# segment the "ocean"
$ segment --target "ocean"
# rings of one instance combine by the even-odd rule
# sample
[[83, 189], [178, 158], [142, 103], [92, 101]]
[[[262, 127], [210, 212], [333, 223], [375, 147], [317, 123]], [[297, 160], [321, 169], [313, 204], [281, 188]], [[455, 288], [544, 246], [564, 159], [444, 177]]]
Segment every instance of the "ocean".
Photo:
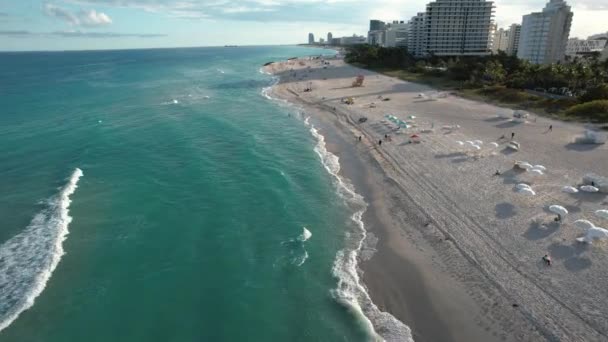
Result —
[[366, 202], [338, 174], [338, 158], [325, 150], [323, 137], [299, 109], [271, 98], [267, 92], [274, 79], [260, 71], [265, 62], [334, 51], [284, 45], [279, 47], [199, 48], [109, 51], [0, 53], [0, 341], [365, 341], [377, 338], [368, 319], [363, 314], [366, 295], [355, 270], [357, 252], [364, 234], [361, 218]]

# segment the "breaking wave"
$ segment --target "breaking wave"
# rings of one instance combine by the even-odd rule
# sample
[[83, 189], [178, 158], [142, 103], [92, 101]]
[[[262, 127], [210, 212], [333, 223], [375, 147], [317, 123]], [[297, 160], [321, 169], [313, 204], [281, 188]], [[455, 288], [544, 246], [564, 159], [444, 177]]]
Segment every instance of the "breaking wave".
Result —
[[[333, 178], [338, 194], [344, 200], [353, 211], [351, 218], [357, 229], [347, 242], [347, 246], [338, 252], [332, 268], [332, 273], [338, 280], [337, 288], [331, 291], [331, 295], [336, 301], [350, 310], [363, 324], [371, 340], [378, 341], [385, 341], [414, 342], [413, 338], [409, 327], [390, 314], [382, 311], [374, 304], [359, 276], [358, 259], [360, 254], [364, 252], [367, 233], [362, 218], [367, 206], [362, 196], [358, 194], [350, 183], [339, 175], [340, 165], [338, 156], [330, 152], [326, 148], [325, 138], [310, 122], [310, 118], [300, 108], [296, 108], [288, 101], [270, 96], [272, 88], [279, 82], [279, 77], [274, 77], [271, 85], [262, 90], [262, 95], [267, 98], [298, 112], [305, 125], [310, 128], [310, 132], [317, 141], [314, 150], [319, 157], [324, 167]], [[260, 73], [271, 75], [271, 74], [260, 68]], [[307, 253], [302, 261], [302, 265], [308, 256]], [[376, 332], [381, 330], [381, 334]]]
[[[375, 341], [399, 341], [404, 342], [413, 341], [410, 328], [388, 313], [380, 310], [372, 301], [359, 275], [358, 258], [363, 249], [367, 234], [362, 219], [363, 214], [367, 208], [367, 204], [350, 183], [339, 175], [340, 167], [339, 158], [327, 150], [324, 136], [320, 134], [316, 128], [306, 119], [305, 123], [310, 126], [310, 132], [316, 138], [317, 143], [314, 149], [326, 170], [334, 179], [338, 194], [354, 211], [351, 218], [357, 229], [345, 248], [337, 253], [332, 269], [332, 273], [338, 280], [337, 288], [331, 291], [333, 298], [339, 303], [351, 310], [363, 324], [371, 339]], [[377, 330], [383, 333], [378, 335]]]
[[71, 175], [67, 184], [63, 187], [58, 195], [49, 199], [45, 208], [35, 216], [25, 230], [10, 239], [0, 246], [0, 331], [9, 326], [24, 311], [32, 306], [36, 298], [41, 294], [64, 253], [62, 245], [68, 234], [68, 226], [72, 219], [69, 215], [70, 197], [76, 189], [78, 181], [83, 174], [81, 170], [76, 168]]

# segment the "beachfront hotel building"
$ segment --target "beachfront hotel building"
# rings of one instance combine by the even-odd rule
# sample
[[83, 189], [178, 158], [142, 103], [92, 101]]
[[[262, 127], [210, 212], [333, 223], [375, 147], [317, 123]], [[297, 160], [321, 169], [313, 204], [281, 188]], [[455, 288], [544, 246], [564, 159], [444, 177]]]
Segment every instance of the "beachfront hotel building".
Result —
[[601, 54], [605, 47], [607, 43], [607, 39], [584, 39], [572, 38], [568, 40], [566, 48], [566, 55], [571, 57], [582, 56], [587, 56], [595, 54], [593, 53]]
[[330, 32], [328, 32], [327, 37], [327, 42], [328, 44], [332, 44], [333, 36], [334, 35]]
[[501, 28], [494, 32], [492, 42], [492, 53], [496, 54], [500, 51], [506, 52], [508, 46], [509, 40], [509, 29], [505, 29]]
[[402, 21], [393, 21], [392, 23], [387, 25], [384, 38], [384, 47], [406, 47], [409, 30], [409, 24]]
[[425, 24], [425, 13], [421, 12], [416, 15], [417, 16], [412, 17], [408, 23], [407, 43], [406, 44], [408, 51], [413, 55], [417, 57], [423, 57], [426, 53], [426, 44], [427, 30]]
[[505, 51], [508, 55], [512, 56], [516, 56], [517, 54], [520, 39], [521, 33], [521, 25], [519, 24], [512, 24], [509, 29], [508, 41], [507, 46]]
[[425, 16], [426, 38], [426, 54], [438, 56], [481, 56], [490, 54], [491, 35], [490, 35], [494, 11], [494, 2], [485, 0], [437, 0], [427, 4]]
[[495, 54], [499, 53], [499, 51], [504, 51], [507, 55], [516, 56], [520, 38], [521, 30], [521, 25], [517, 24], [513, 24], [507, 29], [502, 28], [494, 31], [493, 35], [492, 44], [492, 53]]
[[314, 44], [315, 42], [314, 35], [313, 33], [309, 33], [308, 36], [308, 44]]
[[535, 12], [524, 16], [522, 24], [520, 40], [517, 55], [520, 59], [524, 59], [536, 64], [544, 64], [553, 63], [564, 60], [565, 56], [567, 43], [573, 16], [570, 6], [563, 0], [550, 0], [545, 7], [542, 12]]

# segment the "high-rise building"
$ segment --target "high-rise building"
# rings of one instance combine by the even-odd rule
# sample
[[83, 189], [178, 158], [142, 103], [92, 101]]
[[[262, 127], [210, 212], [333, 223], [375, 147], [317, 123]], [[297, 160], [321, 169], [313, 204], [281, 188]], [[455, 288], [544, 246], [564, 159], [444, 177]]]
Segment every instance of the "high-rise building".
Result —
[[371, 45], [384, 45], [385, 38], [386, 24], [385, 22], [378, 20], [370, 20], [369, 29], [367, 39], [367, 43]]
[[507, 29], [500, 28], [495, 31], [493, 36], [492, 43], [492, 53], [496, 54], [500, 51], [506, 52], [506, 51], [508, 47], [510, 31], [511, 30]]
[[417, 57], [423, 57], [426, 53], [426, 44], [427, 32], [425, 24], [425, 13], [421, 12], [416, 15], [417, 16], [412, 17], [408, 23], [407, 46], [408, 51], [413, 55]]
[[518, 57], [529, 61], [536, 64], [552, 63], [562, 61], [565, 57], [566, 47], [570, 30], [573, 14], [570, 7], [564, 0], [550, 0], [546, 5], [542, 12], [536, 12], [523, 16], [520, 40], [517, 53]]
[[341, 37], [340, 40], [340, 45], [350, 45], [365, 44], [367, 41], [366, 37], [362, 36], [357, 36], [355, 33], [351, 36]]
[[314, 35], [313, 33], [309, 33], [308, 36], [308, 44], [314, 44], [315, 42]]
[[591, 54], [597, 53], [601, 54], [607, 44], [607, 39], [584, 39], [572, 38], [568, 40], [565, 55], [572, 57], [593, 55]]
[[387, 28], [385, 32], [384, 42], [383, 46], [388, 47], [403, 47], [407, 46], [407, 41], [409, 29], [409, 24], [402, 21], [393, 21], [392, 23], [387, 25]]
[[384, 21], [378, 20], [370, 20], [369, 32], [370, 31], [375, 31], [384, 30], [386, 25]]
[[490, 54], [491, 38], [490, 34], [494, 10], [494, 5], [492, 1], [482, 0], [436, 0], [427, 4], [425, 20], [426, 34], [426, 54], [431, 54], [439, 56], [480, 56]]
[[508, 41], [507, 46], [505, 52], [509, 55], [513, 56], [517, 55], [518, 47], [520, 39], [521, 29], [521, 25], [517, 24], [512, 24], [509, 29]]
[[327, 40], [328, 44], [331, 44], [332, 43], [333, 35], [331, 32], [328, 32], [327, 36]]

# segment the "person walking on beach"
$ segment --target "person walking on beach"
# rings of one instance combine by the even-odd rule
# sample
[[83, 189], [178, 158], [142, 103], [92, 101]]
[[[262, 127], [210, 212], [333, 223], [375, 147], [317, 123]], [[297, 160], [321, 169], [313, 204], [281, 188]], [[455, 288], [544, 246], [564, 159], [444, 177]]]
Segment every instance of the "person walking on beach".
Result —
[[515, 132], [512, 132], [511, 136], [511, 140], [513, 140], [515, 135]]
[[358, 138], [359, 143], [362, 139], [362, 138], [361, 134]]
[[379, 145], [383, 144], [382, 143], [382, 140], [379, 140]]
[[547, 254], [545, 254], [542, 258], [542, 259], [546, 264], [547, 266], [551, 266], [552, 261], [550, 256]]
[[549, 132], [552, 132], [552, 128], [553, 128], [551, 124], [549, 127]]

